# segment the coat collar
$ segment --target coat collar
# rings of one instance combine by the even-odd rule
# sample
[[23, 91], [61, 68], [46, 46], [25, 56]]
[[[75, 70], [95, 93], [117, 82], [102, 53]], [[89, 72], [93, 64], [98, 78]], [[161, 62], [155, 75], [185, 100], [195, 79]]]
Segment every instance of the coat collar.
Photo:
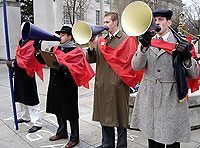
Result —
[[[120, 31], [113, 37], [121, 38], [123, 33], [122, 30], [118, 30]], [[108, 33], [104, 38], [108, 41], [110, 40], [109, 35]]]
[[[162, 54], [166, 52], [164, 49], [159, 50], [159, 49], [155, 47], [151, 47], [152, 51], [157, 55], [157, 58], [162, 55]], [[170, 30], [170, 33], [166, 41], [172, 43], [176, 43], [177, 41], [174, 36], [172, 32]]]

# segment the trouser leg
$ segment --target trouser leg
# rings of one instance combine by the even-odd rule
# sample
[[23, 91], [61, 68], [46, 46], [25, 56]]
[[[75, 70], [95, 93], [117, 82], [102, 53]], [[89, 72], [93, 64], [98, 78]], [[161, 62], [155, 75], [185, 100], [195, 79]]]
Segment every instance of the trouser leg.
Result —
[[115, 146], [115, 132], [114, 127], [112, 127], [102, 126], [102, 144], [103, 148], [114, 148]]
[[63, 117], [59, 116], [56, 115], [58, 124], [59, 125], [56, 135], [62, 137], [68, 137], [67, 127], [67, 123], [65, 119]]
[[29, 106], [28, 107], [30, 116], [31, 120], [31, 121], [33, 124], [33, 125], [38, 127], [42, 127], [41, 114], [40, 109], [40, 105], [38, 104], [39, 105]]
[[69, 120], [71, 131], [70, 141], [74, 141], [72, 142], [76, 141], [79, 141], [79, 120], [77, 119], [75, 120]]
[[165, 148], [165, 144], [160, 143], [155, 141], [151, 139], [148, 139], [148, 143], [149, 147], [147, 148]]
[[126, 148], [127, 146], [127, 129], [123, 127], [117, 127], [117, 132], [118, 136], [117, 143], [117, 148]]
[[178, 142], [176, 142], [170, 145], [167, 145], [166, 148], [180, 148], [180, 143]]
[[21, 103], [19, 103], [21, 110], [21, 118], [24, 120], [29, 121], [30, 120], [30, 116], [28, 108], [28, 106]]

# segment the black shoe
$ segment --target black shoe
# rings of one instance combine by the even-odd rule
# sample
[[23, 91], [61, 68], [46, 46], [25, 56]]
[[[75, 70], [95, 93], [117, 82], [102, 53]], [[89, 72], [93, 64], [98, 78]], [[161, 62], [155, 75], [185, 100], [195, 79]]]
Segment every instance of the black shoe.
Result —
[[25, 120], [21, 118], [16, 121], [19, 123], [23, 123], [30, 122], [30, 120]]
[[48, 140], [52, 141], [56, 141], [62, 139], [67, 139], [68, 138], [68, 134], [67, 136], [61, 136], [55, 135], [48, 138], [50, 139]]
[[66, 148], [71, 148], [76, 146], [79, 142], [79, 140], [75, 141], [69, 141], [65, 147]]
[[43, 127], [33, 126], [28, 130], [28, 133], [33, 133], [41, 129]]

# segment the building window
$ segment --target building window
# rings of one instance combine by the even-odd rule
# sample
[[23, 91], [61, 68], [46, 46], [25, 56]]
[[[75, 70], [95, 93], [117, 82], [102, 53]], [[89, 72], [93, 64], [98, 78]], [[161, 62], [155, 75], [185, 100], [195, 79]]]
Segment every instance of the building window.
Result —
[[[104, 0], [105, 5], [106, 4], [110, 4], [110, 0]], [[99, 3], [100, 3], [100, 0], [94, 0]]]
[[110, 4], [110, 1], [108, 0], [104, 0], [105, 5], [106, 4]]
[[100, 11], [98, 10], [96, 10], [96, 25], [100, 25]]
[[70, 19], [67, 12], [67, 6], [65, 5], [63, 5], [62, 16], [62, 21], [63, 25], [70, 24]]
[[67, 18], [63, 18], [63, 25], [65, 25], [68, 24], [66, 25], [71, 24], [70, 21], [69, 17]]

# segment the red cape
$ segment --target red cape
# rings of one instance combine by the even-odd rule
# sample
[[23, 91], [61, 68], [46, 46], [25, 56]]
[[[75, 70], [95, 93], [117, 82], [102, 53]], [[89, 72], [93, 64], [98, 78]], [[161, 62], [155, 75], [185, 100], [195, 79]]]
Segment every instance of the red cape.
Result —
[[33, 46], [33, 42], [35, 41], [29, 41], [22, 47], [21, 47], [18, 45], [16, 49], [16, 59], [17, 63], [21, 69], [22, 68], [25, 69], [27, 73], [30, 77], [33, 77], [35, 73], [36, 72], [38, 76], [39, 76], [42, 81], [43, 79], [43, 73], [42, 69], [44, 65], [40, 64], [35, 57], [35, 48]]
[[[172, 54], [172, 52], [175, 48], [176, 45], [172, 43], [166, 42], [162, 40], [156, 39], [152, 39], [151, 42], [151, 46], [158, 47], [156, 48], [161, 48], [165, 50], [170, 54]], [[200, 74], [199, 77], [196, 79], [194, 79], [188, 78], [188, 84], [191, 90], [191, 92], [193, 92], [199, 90], [198, 80], [200, 80]], [[191, 54], [192, 52], [192, 56], [195, 60], [197, 57], [197, 55], [195, 51], [194, 46], [192, 48]]]
[[115, 49], [114, 49], [110, 47], [106, 46], [106, 41], [103, 37], [98, 39], [98, 46], [106, 61], [112, 69], [120, 78], [125, 84], [131, 87], [134, 87], [137, 83], [141, 81], [143, 73], [142, 71], [134, 71], [131, 66], [131, 60], [137, 49], [138, 43], [137, 44], [137, 39], [134, 37], [128, 37], [121, 42], [119, 46]]
[[[199, 76], [196, 81], [196, 79], [189, 79], [188, 81], [189, 85], [193, 86], [195, 87], [191, 88], [191, 92], [197, 91], [199, 88], [199, 83], [198, 83], [200, 79], [200, 73]], [[192, 48], [191, 52], [192, 50], [192, 55], [194, 59], [195, 59], [199, 58], [197, 56], [196, 50], [195, 52], [194, 44], [191, 43], [192, 41], [192, 37], [191, 36], [187, 36], [187, 38], [185, 38], [192, 44]], [[200, 66], [199, 62], [198, 65]]]
[[73, 78], [78, 86], [82, 86], [82, 85], [87, 88], [89, 88], [89, 84], [88, 83], [95, 75], [95, 74], [92, 68], [87, 61], [84, 53], [81, 48], [77, 48], [67, 53], [65, 53], [58, 49], [58, 47], [54, 47], [53, 51], [55, 54], [58, 60], [58, 62], [66, 66], [69, 70], [72, 75]]

